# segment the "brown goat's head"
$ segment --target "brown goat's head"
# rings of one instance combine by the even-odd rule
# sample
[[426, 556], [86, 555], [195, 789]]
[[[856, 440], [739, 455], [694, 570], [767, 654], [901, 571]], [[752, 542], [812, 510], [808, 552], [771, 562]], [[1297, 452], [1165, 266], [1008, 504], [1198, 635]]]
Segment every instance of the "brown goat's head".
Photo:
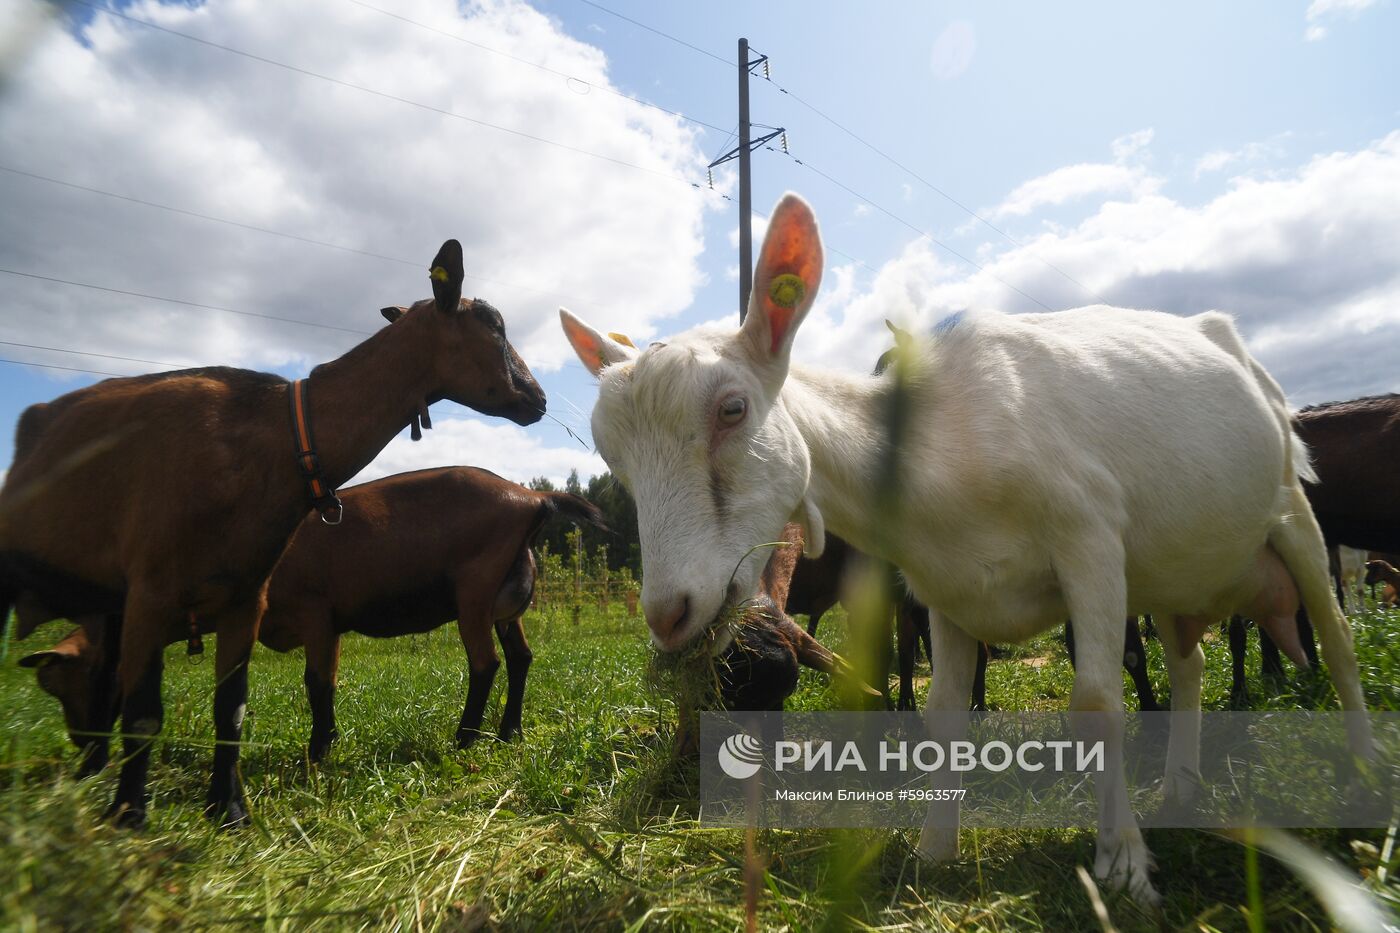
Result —
[[426, 362], [435, 376], [436, 394], [425, 400], [428, 404], [443, 397], [488, 415], [504, 417], [524, 426], [541, 420], [546, 408], [545, 394], [506, 337], [502, 315], [483, 299], [462, 299], [464, 270], [461, 245], [454, 239], [445, 242], [431, 264], [430, 274], [434, 297], [420, 301], [409, 307], [385, 307], [380, 313], [395, 326], [421, 328], [431, 333], [432, 356]]
[[1397, 571], [1386, 561], [1377, 559], [1369, 561], [1365, 564], [1366, 573], [1363, 582], [1368, 585], [1375, 585], [1396, 575]]
[[[97, 673], [102, 661], [102, 647], [90, 641], [85, 630], [79, 627], [50, 649], [33, 653], [19, 659], [19, 666], [34, 668], [40, 687], [60, 701], [71, 742], [81, 749], [88, 743], [92, 734], [101, 730], [101, 725], [94, 721], [94, 691], [99, 688]], [[109, 697], [109, 702], [116, 703], [116, 697]]]

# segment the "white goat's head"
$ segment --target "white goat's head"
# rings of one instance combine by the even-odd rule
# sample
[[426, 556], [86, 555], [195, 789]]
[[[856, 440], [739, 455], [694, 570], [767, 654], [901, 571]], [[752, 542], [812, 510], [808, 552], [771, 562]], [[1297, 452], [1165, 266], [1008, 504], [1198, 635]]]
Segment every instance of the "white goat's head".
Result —
[[822, 251], [815, 219], [807, 203], [788, 193], [773, 211], [755, 272], [749, 309], [740, 330], [701, 326], [643, 352], [600, 333], [561, 308], [562, 327], [584, 365], [600, 379], [599, 398], [592, 415], [592, 432], [599, 452], [636, 501], [643, 561], [642, 606], [656, 646], [664, 651], [677, 651], [715, 621], [728, 606], [754, 595], [768, 552], [754, 546], [780, 540], [787, 520], [802, 522], [809, 553], [820, 553], [824, 538], [820, 516], [806, 495], [811, 466], [808, 451], [788, 411], [777, 399], [787, 375], [793, 334], [813, 303], [822, 272]]

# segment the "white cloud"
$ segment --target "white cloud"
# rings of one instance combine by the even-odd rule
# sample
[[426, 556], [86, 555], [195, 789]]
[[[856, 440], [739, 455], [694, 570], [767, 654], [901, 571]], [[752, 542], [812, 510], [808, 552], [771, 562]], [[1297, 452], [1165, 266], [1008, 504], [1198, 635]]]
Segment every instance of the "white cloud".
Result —
[[971, 63], [976, 51], [976, 40], [974, 27], [969, 21], [959, 20], [950, 23], [942, 30], [932, 45], [930, 56], [930, 68], [935, 77], [944, 80], [955, 78], [965, 72]]
[[1111, 150], [1116, 161], [1122, 162], [1143, 151], [1148, 147], [1154, 138], [1155, 132], [1154, 128], [1146, 128], [1118, 137], [1111, 142]]
[[1250, 142], [1239, 148], [1232, 150], [1214, 150], [1200, 157], [1195, 164], [1194, 177], [1198, 179], [1203, 175], [1219, 171], [1231, 166], [1243, 166], [1282, 156], [1285, 152], [1279, 142], [1291, 136], [1291, 132], [1284, 132], [1267, 140]]
[[[619, 326], [640, 334], [687, 305], [701, 278], [697, 262], [707, 195], [673, 181], [299, 76], [98, 13], [78, 37], [56, 30], [41, 39], [0, 105], [0, 157], [4, 163], [103, 189], [408, 260], [408, 266], [323, 249], [81, 193], [6, 174], [0, 175], [8, 222], [0, 224], [0, 244], [18, 268], [219, 305], [373, 331], [379, 305], [412, 301], [428, 293], [421, 269], [445, 237], [457, 236], [466, 250], [469, 289], [501, 307], [513, 340], [529, 362], [548, 368], [569, 358], [554, 318], [561, 293], [586, 312], [595, 300]], [[136, 17], [383, 91], [637, 164], [664, 175], [703, 177], [703, 154], [677, 119], [609, 94], [578, 96], [559, 78], [337, 0], [315, 0], [273, 7], [259, 0], [235, 0], [192, 7], [144, 0], [123, 10]], [[265, 365], [293, 356], [316, 362], [356, 339], [209, 312], [196, 312], [8, 280], [40, 342], [70, 343], [81, 334], [98, 350], [165, 359]], [[452, 0], [417, 0], [401, 5], [403, 15], [607, 87], [607, 63], [600, 50], [564, 35], [548, 18], [517, 0], [485, 0], [460, 14]]]
[[870, 214], [872, 209], [867, 203], [859, 202], [854, 205], [853, 212], [854, 216], [859, 217], [864, 217]]
[[1335, 20], [1342, 17], [1354, 18], [1361, 12], [1374, 5], [1375, 0], [1312, 0], [1306, 11], [1305, 15], [1308, 25], [1303, 36], [1308, 41], [1318, 41], [1328, 35], [1328, 28], [1322, 24], [1323, 20]]
[[[0, 172], [0, 249], [12, 269], [369, 332], [383, 325], [376, 309], [428, 296], [426, 265], [444, 238], [458, 237], [466, 252], [468, 290], [501, 308], [514, 346], [538, 372], [573, 360], [556, 322], [561, 302], [642, 339], [690, 303], [703, 278], [699, 265], [705, 210], [720, 199], [662, 175], [703, 180], [705, 158], [692, 131], [677, 119], [597, 89], [611, 86], [606, 56], [521, 0], [404, 0], [395, 13], [586, 80], [595, 92], [580, 96], [561, 78], [339, 0], [306, 0], [293, 4], [232, 0], [191, 6], [142, 0], [121, 9], [131, 16], [370, 88], [640, 165], [639, 171], [306, 77], [99, 13], [74, 33], [57, 27], [34, 37], [27, 59], [12, 70], [0, 108], [0, 162], [76, 183], [408, 261], [401, 264], [272, 237]], [[343, 353], [359, 336], [2, 276], [10, 306], [27, 310], [0, 322], [2, 339], [179, 363], [301, 368]], [[132, 372], [152, 367], [65, 357], [53, 363]], [[38, 0], [5, 0], [4, 7], [32, 16], [48, 5]]]
[[536, 476], [546, 476], [561, 487], [570, 470], [577, 469], [582, 477], [604, 473], [607, 469], [600, 457], [581, 446], [548, 448], [517, 426], [500, 422], [486, 422], [472, 418], [434, 419], [433, 430], [423, 432], [423, 441], [415, 442], [404, 435], [397, 436], [371, 464], [355, 477], [352, 483], [360, 483], [411, 470], [440, 465], [471, 465], [485, 468], [515, 482], [525, 483]]
[[828, 280], [832, 290], [812, 312], [820, 327], [806, 327], [796, 346], [799, 360], [864, 370], [888, 344], [880, 319], [901, 316], [911, 326], [926, 329], [947, 314], [961, 309], [1042, 310], [1011, 285], [1057, 309], [1093, 303], [1094, 298], [1060, 274], [1051, 264], [1116, 305], [1159, 309], [1188, 314], [1216, 308], [1234, 314], [1249, 343], [1297, 404], [1400, 389], [1400, 374], [1382, 336], [1400, 322], [1400, 130], [1359, 150], [1320, 155], [1292, 172], [1262, 180], [1238, 178], [1227, 192], [1199, 206], [1185, 205], [1154, 191], [1104, 204], [1076, 226], [1046, 231], [1031, 241], [989, 256], [981, 273], [941, 256], [928, 241], [916, 241], [880, 270], [871, 289], [855, 291], [850, 270], [834, 269]]
[[1155, 190], [1161, 182], [1141, 167], [1107, 163], [1082, 163], [1056, 169], [1051, 172], [1023, 183], [1015, 189], [991, 212], [993, 217], [1025, 216], [1042, 207], [1055, 206], [1096, 194], [1117, 194], [1140, 196]]
[[[768, 224], [768, 217], [757, 213], [752, 213], [751, 220], [752, 240], [755, 250], [760, 246], [766, 233]], [[739, 245], [739, 232], [736, 221], [736, 226], [728, 232], [728, 240], [731, 248], [737, 249]]]
[[903, 200], [906, 202], [912, 201], [914, 193], [913, 186], [907, 182], [901, 184], [901, 191]]
[[[1155, 191], [1161, 186], [1161, 179], [1153, 175], [1139, 163], [1148, 157], [1148, 148], [1155, 134], [1151, 127], [1117, 137], [1110, 144], [1115, 160], [1111, 163], [1082, 163], [1061, 167], [1023, 183], [1008, 194], [1001, 204], [987, 212], [993, 217], [1026, 216], [1041, 208], [1057, 206], [1098, 194], [1114, 194], [1139, 197]], [[964, 234], [974, 228], [972, 221], [959, 230]]]

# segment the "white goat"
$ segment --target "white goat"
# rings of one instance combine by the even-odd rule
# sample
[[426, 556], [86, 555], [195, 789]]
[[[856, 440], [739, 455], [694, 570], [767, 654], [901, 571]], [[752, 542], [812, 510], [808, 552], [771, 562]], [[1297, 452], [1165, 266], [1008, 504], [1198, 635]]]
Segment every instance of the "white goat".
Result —
[[[1123, 707], [1121, 665], [1123, 617], [1151, 612], [1177, 647], [1166, 651], [1175, 716], [1167, 756], [1168, 790], [1187, 796], [1198, 768], [1202, 658], [1198, 637], [1206, 624], [1241, 609], [1273, 631], [1291, 629], [1298, 590], [1314, 620], [1344, 709], [1364, 709], [1350, 632], [1331, 593], [1324, 543], [1298, 480], [1309, 470], [1279, 387], [1246, 352], [1228, 316], [1211, 313], [1192, 318], [1103, 307], [1034, 315], [974, 314], [916, 347], [907, 426], [892, 517], [875, 515], [875, 490], [890, 447], [882, 426], [895, 376], [862, 377], [789, 365], [790, 347], [818, 289], [823, 258], [815, 219], [805, 201], [787, 194], [771, 214], [745, 323], [738, 331], [702, 326], [642, 352], [611, 339], [561, 310], [563, 328], [582, 361], [601, 381], [591, 426], [599, 452], [636, 499], [644, 565], [642, 605], [657, 647], [677, 651], [732, 603], [754, 592], [764, 560], [743, 558], [753, 545], [777, 539], [789, 517], [805, 525], [805, 541], [822, 542], [824, 523], [855, 546], [902, 567], [914, 594], [930, 607], [936, 666], [927, 712], [965, 710], [979, 641], [1018, 642], [1074, 619], [1078, 661], [1072, 709], [1107, 712], [1108, 762], [1120, 761]], [[1150, 904], [1158, 898], [1147, 877], [1151, 859], [1129, 808], [1121, 763], [1100, 779], [1096, 874]], [[957, 857], [956, 812], [926, 822], [918, 850], [930, 858]], [[1353, 751], [1370, 753], [1366, 717], [1348, 716]]]

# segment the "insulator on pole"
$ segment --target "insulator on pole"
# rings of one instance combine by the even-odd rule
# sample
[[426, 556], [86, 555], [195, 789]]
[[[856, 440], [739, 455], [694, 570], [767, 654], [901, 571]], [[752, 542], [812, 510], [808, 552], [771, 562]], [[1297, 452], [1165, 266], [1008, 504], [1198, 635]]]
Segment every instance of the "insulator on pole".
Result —
[[713, 173], [711, 169], [707, 169], [707, 174], [709, 186], [712, 190], [714, 188], [713, 179]]
[[781, 134], [781, 146], [782, 150], [785, 154], [789, 154], [789, 148], [787, 134], [785, 132]]
[[770, 62], [766, 57], [763, 63], [764, 71], [764, 76], [766, 80], [771, 80], [771, 73]]

